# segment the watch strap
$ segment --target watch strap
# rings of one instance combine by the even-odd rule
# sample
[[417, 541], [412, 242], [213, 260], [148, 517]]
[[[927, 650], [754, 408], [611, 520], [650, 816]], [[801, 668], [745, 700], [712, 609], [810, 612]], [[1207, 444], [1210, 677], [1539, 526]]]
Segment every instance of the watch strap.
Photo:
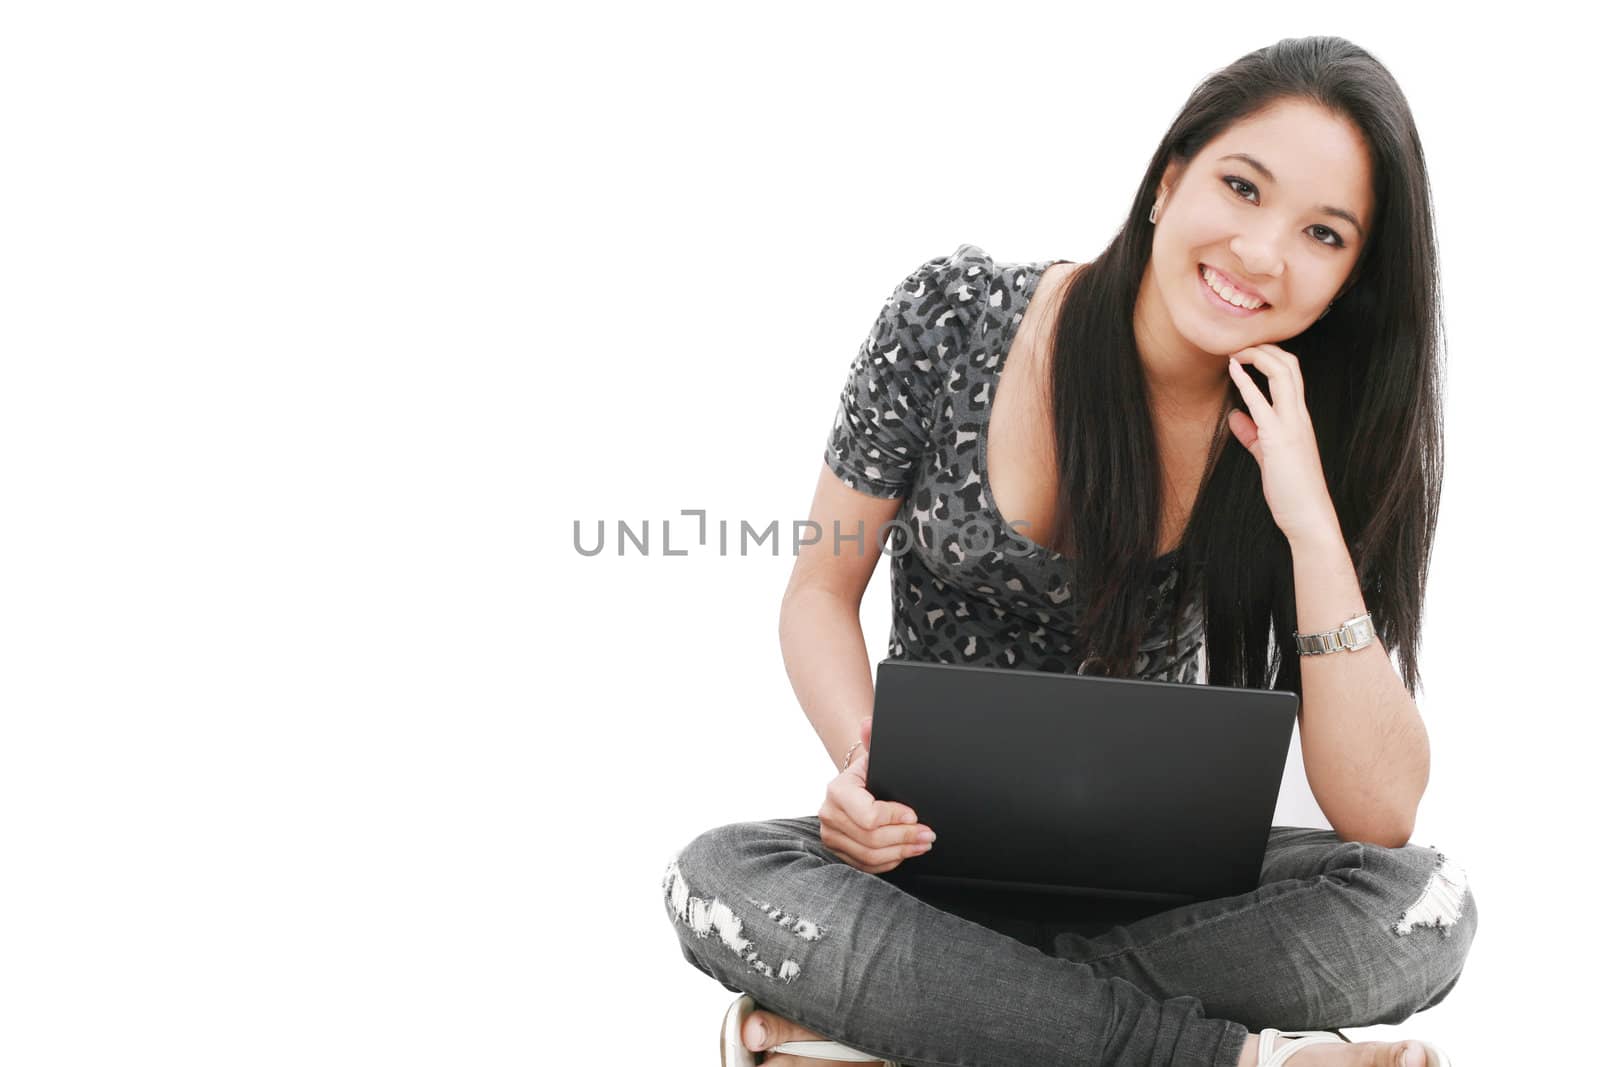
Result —
[[1300, 634], [1297, 630], [1293, 635], [1298, 650], [1301, 655], [1320, 655], [1343, 651], [1353, 651], [1364, 647], [1374, 639], [1375, 635], [1371, 616], [1368, 612], [1347, 620], [1335, 629], [1309, 634]]

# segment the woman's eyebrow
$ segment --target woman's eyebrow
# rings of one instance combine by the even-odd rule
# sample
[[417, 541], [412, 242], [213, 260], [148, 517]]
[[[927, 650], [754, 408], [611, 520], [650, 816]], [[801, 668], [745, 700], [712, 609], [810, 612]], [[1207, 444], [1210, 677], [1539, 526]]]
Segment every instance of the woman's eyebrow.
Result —
[[[1222, 160], [1238, 159], [1253, 167], [1269, 182], [1276, 184], [1276, 179], [1272, 172], [1261, 162], [1255, 158], [1245, 153], [1234, 153], [1221, 157]], [[1322, 205], [1317, 209], [1326, 214], [1345, 219], [1353, 225], [1364, 240], [1365, 232], [1361, 225], [1352, 213], [1343, 209], [1326, 205]]]

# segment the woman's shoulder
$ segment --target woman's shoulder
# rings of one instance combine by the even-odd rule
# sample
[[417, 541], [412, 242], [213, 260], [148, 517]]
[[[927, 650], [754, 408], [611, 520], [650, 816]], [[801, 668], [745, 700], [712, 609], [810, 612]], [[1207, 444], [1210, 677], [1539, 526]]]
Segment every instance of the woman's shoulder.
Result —
[[926, 259], [915, 267], [897, 286], [890, 299], [903, 315], [931, 328], [942, 327], [955, 320], [970, 322], [984, 307], [995, 282], [999, 266], [985, 250], [974, 244], [962, 243], [952, 251]]
[[1038, 281], [1048, 263], [998, 261], [981, 246], [963, 242], [953, 250], [924, 260], [902, 279], [886, 301], [878, 323], [880, 338], [887, 341], [890, 333], [905, 344], [898, 355], [916, 354], [925, 371], [927, 361], [940, 362], [971, 344], [973, 331], [987, 332], [994, 316], [1005, 314]]
[[841, 396], [827, 450], [828, 463], [847, 485], [876, 496], [901, 496], [909, 489], [919, 457], [928, 446], [951, 364], [970, 342], [990, 296], [998, 266], [981, 247], [963, 242], [952, 251], [923, 260], [905, 275], [888, 295], [855, 358]]
[[901, 378], [908, 389], [919, 377], [924, 388], [937, 391], [944, 383], [961, 379], [965, 356], [1011, 333], [1033, 295], [1060, 290], [1077, 265], [1063, 259], [1028, 262], [999, 261], [977, 244], [960, 243], [953, 251], [923, 260], [894, 289], [884, 303], [861, 355]]
[[[1035, 284], [1044, 264], [998, 262], [978, 244], [960, 243], [952, 251], [923, 260], [893, 288], [857, 353], [841, 396], [827, 451], [828, 464], [852, 487], [876, 496], [901, 496], [910, 486], [919, 456], [930, 446], [936, 422], [951, 409], [945, 398], [955, 389], [984, 388], [975, 382], [970, 352], [1004, 334], [1024, 292]], [[986, 357], [980, 366], [993, 365]]]

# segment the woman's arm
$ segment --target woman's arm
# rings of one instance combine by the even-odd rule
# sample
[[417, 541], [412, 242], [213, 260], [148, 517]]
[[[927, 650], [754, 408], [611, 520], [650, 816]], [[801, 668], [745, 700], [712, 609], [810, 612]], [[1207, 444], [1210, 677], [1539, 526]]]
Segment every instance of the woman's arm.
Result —
[[[1300, 732], [1308, 785], [1341, 840], [1360, 840], [1396, 849], [1409, 842], [1430, 772], [1430, 745], [1425, 725], [1381, 641], [1376, 638], [1361, 650], [1300, 656], [1302, 692]], [[1328, 630], [1367, 610], [1352, 561], [1335, 517], [1330, 517], [1324, 536], [1291, 540], [1298, 632], [1311, 633]], [[1284, 654], [1298, 654], [1290, 641]]]
[[828, 589], [803, 587], [786, 594], [780, 616], [780, 639], [785, 665], [794, 692], [837, 771], [843, 768], [845, 754], [860, 735], [860, 722], [871, 715], [874, 697], [872, 676], [857, 606]]
[[[824, 466], [816, 489], [809, 518], [821, 531], [820, 542], [800, 548], [780, 609], [779, 634], [784, 663], [795, 695], [826, 749], [835, 772], [842, 768], [846, 751], [860, 736], [860, 721], [871, 715], [874, 697], [872, 667], [859, 617], [860, 603], [881, 554], [879, 531], [898, 511], [901, 499], [876, 497], [846, 487], [832, 470]], [[834, 530], [840, 535], [836, 552]]]
[[859, 620], [860, 602], [882, 552], [880, 533], [913, 489], [934, 426], [939, 396], [946, 390], [948, 354], [961, 352], [988, 302], [989, 287], [999, 268], [978, 246], [962, 244], [952, 253], [928, 259], [903, 278], [886, 299], [852, 362], [829, 433], [809, 519], [821, 533], [819, 544], [800, 547], [780, 613], [780, 642], [791, 685], [837, 772], [873, 706], [872, 666]]

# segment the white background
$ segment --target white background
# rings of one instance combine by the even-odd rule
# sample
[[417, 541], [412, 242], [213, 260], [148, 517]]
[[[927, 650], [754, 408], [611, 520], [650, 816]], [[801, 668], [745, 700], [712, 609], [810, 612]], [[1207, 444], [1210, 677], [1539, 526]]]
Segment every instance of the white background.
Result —
[[[696, 507], [732, 524], [804, 519], [848, 365], [890, 288], [916, 264], [970, 241], [1002, 261], [1093, 257], [1111, 235], [1161, 133], [1205, 73], [1282, 36], [1337, 32], [1372, 50], [1406, 89], [1426, 147], [1438, 212], [1449, 345], [1446, 495], [1427, 601], [1421, 706], [1432, 740], [1432, 778], [1414, 840], [1442, 848], [1468, 869], [1482, 922], [1465, 975], [1445, 1003], [1401, 1026], [1356, 1033], [1437, 1038], [1464, 1064], [1513, 1062], [1543, 1039], [1552, 1062], [1576, 1062], [1594, 956], [1592, 819], [1594, 277], [1591, 40], [1535, 3], [1494, 24], [1394, 5], [1067, 5], [556, 6], [320, 3], [11, 6], [0, 42], [3, 381], [0, 385], [0, 1059], [9, 1064], [710, 1062], [727, 991], [682, 959], [659, 894], [664, 863], [699, 831], [730, 821], [814, 813], [833, 767], [787, 685], [776, 615], [792, 557], [660, 553], [661, 521]], [[651, 523], [651, 554], [579, 556], [572, 530]], [[862, 609], [874, 661], [889, 635], [885, 561]]]

